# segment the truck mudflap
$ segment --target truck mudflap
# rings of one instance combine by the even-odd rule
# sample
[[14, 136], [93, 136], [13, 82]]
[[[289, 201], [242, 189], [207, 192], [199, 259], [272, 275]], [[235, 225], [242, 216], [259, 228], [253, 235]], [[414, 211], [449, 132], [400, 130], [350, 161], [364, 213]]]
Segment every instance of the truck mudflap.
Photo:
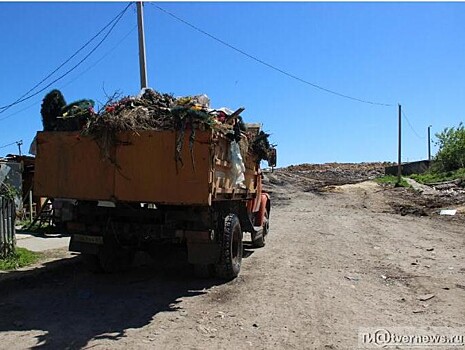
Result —
[[188, 251], [188, 262], [192, 264], [212, 264], [218, 262], [220, 257], [220, 247], [215, 236], [215, 230], [209, 230], [207, 231], [184, 231], [186, 239]]
[[242, 231], [253, 233], [257, 232], [256, 231], [256, 228], [255, 228], [248, 211], [247, 206], [240, 206], [238, 212], [238, 216], [239, 218]]

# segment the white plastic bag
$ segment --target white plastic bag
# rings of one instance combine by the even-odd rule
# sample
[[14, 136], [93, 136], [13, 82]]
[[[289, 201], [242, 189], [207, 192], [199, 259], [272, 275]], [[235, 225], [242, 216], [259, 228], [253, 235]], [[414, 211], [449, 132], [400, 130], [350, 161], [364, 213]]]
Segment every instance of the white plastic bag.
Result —
[[245, 189], [244, 181], [245, 181], [244, 171], [245, 173], [245, 168], [238, 143], [234, 141], [231, 141], [230, 149], [231, 155], [232, 172], [234, 177], [233, 180], [234, 185]]
[[197, 104], [198, 104], [204, 108], [209, 108], [210, 106], [210, 101], [209, 97], [205, 94], [201, 94], [203, 95], [197, 95], [193, 97], [194, 102]]

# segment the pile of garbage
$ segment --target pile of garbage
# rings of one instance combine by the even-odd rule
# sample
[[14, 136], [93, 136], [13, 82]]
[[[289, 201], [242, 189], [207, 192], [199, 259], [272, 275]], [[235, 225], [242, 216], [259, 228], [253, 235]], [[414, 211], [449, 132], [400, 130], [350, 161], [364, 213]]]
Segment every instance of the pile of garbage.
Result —
[[137, 97], [130, 96], [117, 100], [111, 98], [98, 112], [94, 111], [94, 100], [80, 100], [67, 105], [60, 90], [53, 90], [44, 97], [41, 111], [44, 131], [79, 131], [83, 134], [92, 136], [97, 142], [105, 155], [109, 156], [109, 151], [116, 140], [116, 134], [121, 131], [160, 130], [173, 130], [177, 132], [176, 151], [177, 161], [182, 148], [186, 130], [190, 131], [189, 143], [192, 150], [197, 130], [219, 130], [232, 140], [240, 144], [241, 152], [251, 151], [258, 156], [259, 160], [268, 160], [270, 150], [269, 135], [263, 132], [248, 132], [247, 128], [240, 115], [244, 108], [233, 111], [227, 108], [210, 109], [210, 101], [207, 95], [201, 95], [176, 98], [169, 94], [162, 94], [149, 88], [144, 88]]
[[465, 179], [459, 178], [454, 180], [430, 183], [423, 186], [431, 189], [428, 191], [418, 191], [431, 202], [441, 204], [441, 206], [463, 204], [465, 203]]
[[384, 166], [392, 164], [387, 162], [366, 162], [364, 163], [334, 163], [289, 165], [291, 166], [276, 169], [273, 173], [269, 172], [264, 175], [263, 183], [266, 189], [273, 192], [275, 197], [282, 202], [289, 198], [288, 193], [295, 191], [322, 193], [329, 186], [335, 186], [358, 183], [367, 180], [371, 180], [384, 174]]
[[204, 129], [214, 127], [215, 123], [214, 114], [208, 112], [208, 99], [205, 95], [186, 98], [176, 99], [172, 96], [168, 94], [161, 94], [150, 89], [144, 89], [138, 97], [126, 97], [114, 102], [110, 101], [103, 107], [101, 112], [89, 118], [87, 125], [83, 129], [84, 133], [95, 135], [110, 130], [114, 133], [121, 131], [159, 130], [174, 130], [181, 131], [188, 127], [192, 129]]
[[298, 174], [333, 185], [355, 183], [368, 180], [371, 180], [383, 175], [385, 167], [393, 164], [389, 162], [364, 162], [362, 163], [336, 163], [314, 164], [310, 164], [292, 165], [286, 168], [283, 168], [282, 171], [295, 174]]

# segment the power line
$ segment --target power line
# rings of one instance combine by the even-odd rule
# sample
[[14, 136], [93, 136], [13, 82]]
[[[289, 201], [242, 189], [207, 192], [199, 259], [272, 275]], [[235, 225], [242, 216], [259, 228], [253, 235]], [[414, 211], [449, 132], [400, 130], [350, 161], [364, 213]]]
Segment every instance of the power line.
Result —
[[115, 46], [114, 46], [101, 57], [91, 65], [88, 67], [77, 76], [64, 85], [63, 84], [62, 88], [67, 86], [79, 78], [93, 68], [98, 64], [110, 54], [125, 40], [126, 40], [129, 35], [136, 29], [137, 29], [137, 25], [135, 25], [126, 35], [119, 40]]
[[27, 100], [35, 96], [44, 91], [52, 85], [66, 76], [73, 71], [79, 66], [91, 55], [96, 51], [107, 38], [122, 18], [128, 9], [133, 3], [132, 2], [127, 5], [125, 9], [117, 15], [115, 19], [109, 23], [113, 23], [109, 30], [93, 49], [82, 59], [75, 65], [73, 67], [57, 78], [40, 90], [33, 94], [26, 97], [21, 98], [10, 104], [5, 106], [0, 107], [0, 114], [4, 112], [11, 107]]
[[16, 144], [18, 142], [16, 141], [14, 142], [12, 142], [12, 143], [1, 146], [0, 145], [0, 149], [2, 149]]
[[8, 108], [31, 98], [46, 90], [49, 87], [66, 76], [73, 71], [86, 60], [89, 56], [95, 52], [97, 48], [101, 46], [101, 45], [106, 39], [120, 21], [124, 14], [132, 3], [131, 3], [118, 15], [116, 20], [105, 35], [95, 47], [82, 59], [75, 65], [70, 69], [53, 81], [40, 90], [35, 93], [24, 98], [20, 99], [13, 103], [7, 106], [3, 107], [4, 109], [0, 111], [0, 114], [4, 112]]
[[10, 114], [7, 116], [0, 118], [0, 122], [18, 114], [21, 112], [22, 112], [29, 109], [38, 104], [42, 101], [40, 100], [37, 101], [30, 105], [11, 114]]
[[375, 102], [354, 97], [331, 90], [323, 87], [314, 83], [308, 81], [273, 65], [246, 52], [203, 30], [181, 18], [165, 9], [153, 3], [149, 3], [154, 6], [161, 11], [186, 25], [199, 32], [247, 57], [265, 66], [274, 70], [291, 78], [318, 89], [334, 95], [359, 102], [369, 104], [390, 107], [394, 105], [383, 103]]
[[[117, 48], [137, 27], [137, 25], [135, 25], [122, 39], [118, 41], [116, 45], [114, 46], [108, 51], [99, 59], [82, 72], [77, 76], [65, 84], [59, 88], [63, 88], [69, 85], [76, 80], [93, 68], [98, 64]], [[33, 107], [34, 106], [41, 103], [42, 100], [38, 100], [32, 104], [9, 115], [2, 118], [0, 118], [0, 122], [18, 114]]]
[[116, 20], [125, 10], [123, 10], [107, 24], [96, 34], [90, 39], [82, 46], [72, 55], [61, 64], [44, 78], [25, 93], [14, 102], [12, 104], [0, 107], [0, 110], [3, 111], [8, 109], [16, 103], [26, 96], [31, 92], [34, 90], [55, 73], [71, 60], [80, 52], [85, 48], [96, 38]]
[[415, 135], [417, 137], [420, 139], [425, 139], [425, 137], [420, 136], [413, 127], [406, 115], [404, 111], [402, 109], [402, 114], [408, 125], [412, 131]]

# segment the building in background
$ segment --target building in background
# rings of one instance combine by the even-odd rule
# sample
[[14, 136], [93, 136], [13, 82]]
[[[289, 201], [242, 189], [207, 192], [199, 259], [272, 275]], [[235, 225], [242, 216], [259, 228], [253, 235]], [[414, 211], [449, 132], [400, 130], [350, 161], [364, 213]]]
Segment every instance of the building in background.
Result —
[[[22, 211], [24, 208], [29, 206], [29, 194], [32, 189], [33, 191], [34, 166], [35, 158], [30, 156], [8, 155], [0, 160], [0, 184], [8, 184], [17, 194], [15, 197], [15, 203], [17, 211]], [[33, 198], [33, 202], [39, 203], [40, 199]]]

